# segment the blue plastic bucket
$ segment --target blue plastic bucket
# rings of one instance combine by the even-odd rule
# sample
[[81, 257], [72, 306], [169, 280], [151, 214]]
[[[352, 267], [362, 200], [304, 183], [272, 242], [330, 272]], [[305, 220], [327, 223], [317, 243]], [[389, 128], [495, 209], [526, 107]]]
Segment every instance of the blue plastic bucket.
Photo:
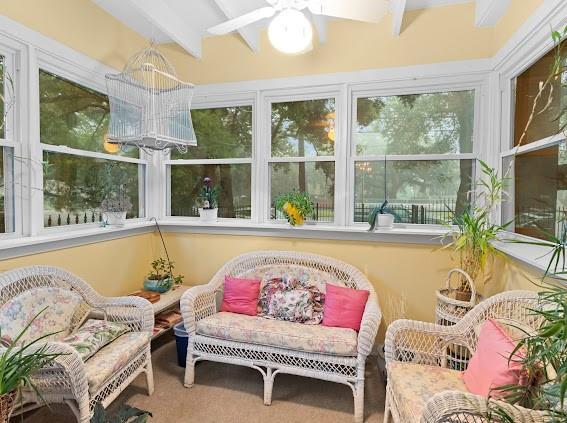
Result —
[[188, 342], [188, 335], [185, 329], [183, 321], [175, 325], [173, 329], [176, 341], [177, 353], [178, 365], [182, 367], [186, 367], [186, 362]]

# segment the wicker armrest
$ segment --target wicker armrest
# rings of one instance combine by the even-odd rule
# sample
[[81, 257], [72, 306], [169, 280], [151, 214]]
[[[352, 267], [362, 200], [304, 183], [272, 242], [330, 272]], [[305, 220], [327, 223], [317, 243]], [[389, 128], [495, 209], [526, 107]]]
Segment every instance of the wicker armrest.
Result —
[[537, 423], [550, 422], [550, 417], [546, 412], [542, 411], [532, 410], [510, 404], [502, 401], [490, 400], [490, 406], [488, 399], [484, 397], [464, 392], [454, 391], [444, 391], [435, 395], [428, 400], [425, 406], [421, 419], [421, 423], [462, 422], [505, 422], [499, 416], [499, 411], [505, 411], [508, 416], [511, 417], [513, 422]]
[[455, 326], [443, 326], [425, 322], [401, 319], [396, 321], [389, 325], [386, 333], [385, 350], [386, 363], [393, 361], [418, 362], [422, 364], [435, 365], [441, 365], [446, 355], [446, 347], [449, 342], [459, 343], [462, 336], [455, 328]]
[[154, 315], [152, 306], [150, 302], [143, 298], [135, 296], [125, 296], [123, 297], [115, 297], [105, 298], [103, 302], [96, 306], [105, 312], [105, 315], [108, 320], [128, 325], [133, 331], [152, 332], [154, 324]]
[[184, 293], [180, 300], [181, 310], [186, 331], [190, 334], [194, 334], [196, 329], [195, 324], [198, 321], [217, 312], [216, 297], [217, 288], [213, 284], [209, 283], [210, 284], [196, 286], [189, 289]]
[[382, 317], [380, 309], [375, 295], [371, 295], [368, 299], [362, 319], [357, 343], [358, 353], [364, 356], [368, 356], [372, 350], [381, 320]]

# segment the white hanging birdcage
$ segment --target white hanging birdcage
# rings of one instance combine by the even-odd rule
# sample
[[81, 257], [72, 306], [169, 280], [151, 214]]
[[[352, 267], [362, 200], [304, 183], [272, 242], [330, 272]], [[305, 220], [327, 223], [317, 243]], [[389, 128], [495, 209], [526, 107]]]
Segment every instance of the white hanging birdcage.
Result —
[[118, 144], [122, 147], [133, 146], [148, 151], [176, 148], [181, 152], [186, 152], [188, 146], [196, 146], [197, 142], [192, 123], [190, 110], [194, 87], [193, 84], [180, 81], [177, 77], [174, 69], [164, 56], [151, 45], [132, 57], [126, 65], [122, 73], [105, 75], [110, 107], [110, 120], [108, 138], [110, 143]]

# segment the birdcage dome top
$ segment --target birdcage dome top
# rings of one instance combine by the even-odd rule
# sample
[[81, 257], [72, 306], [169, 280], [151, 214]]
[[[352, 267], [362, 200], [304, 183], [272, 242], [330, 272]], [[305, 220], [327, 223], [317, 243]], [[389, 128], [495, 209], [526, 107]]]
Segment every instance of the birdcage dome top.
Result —
[[134, 146], [148, 151], [169, 149], [174, 147], [183, 152], [190, 146], [196, 146], [196, 138], [191, 119], [190, 109], [194, 85], [178, 79], [174, 68], [164, 56], [151, 44], [130, 58], [120, 74], [106, 74], [106, 80], [110, 105], [109, 142], [125, 146]]

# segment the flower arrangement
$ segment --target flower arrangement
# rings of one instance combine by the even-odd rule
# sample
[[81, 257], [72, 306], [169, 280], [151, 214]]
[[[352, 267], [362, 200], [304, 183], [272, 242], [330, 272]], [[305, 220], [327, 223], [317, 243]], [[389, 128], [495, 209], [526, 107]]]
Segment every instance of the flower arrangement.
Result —
[[198, 197], [198, 204], [200, 208], [205, 209], [216, 209], [218, 206], [218, 188], [213, 185], [213, 180], [209, 177], [205, 177], [203, 180], [203, 186], [200, 193]]
[[276, 209], [282, 212], [285, 216], [290, 225], [295, 226], [302, 225], [304, 222], [306, 217], [312, 214], [314, 209], [313, 203], [308, 194], [294, 190], [295, 191], [280, 195], [276, 200]]

